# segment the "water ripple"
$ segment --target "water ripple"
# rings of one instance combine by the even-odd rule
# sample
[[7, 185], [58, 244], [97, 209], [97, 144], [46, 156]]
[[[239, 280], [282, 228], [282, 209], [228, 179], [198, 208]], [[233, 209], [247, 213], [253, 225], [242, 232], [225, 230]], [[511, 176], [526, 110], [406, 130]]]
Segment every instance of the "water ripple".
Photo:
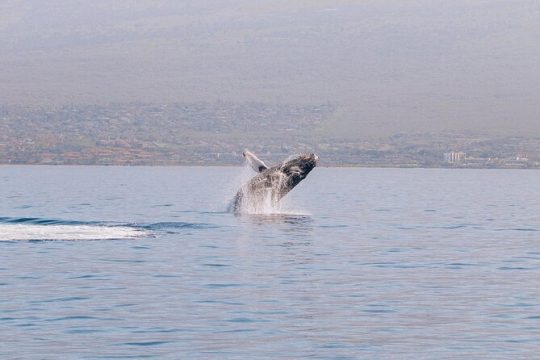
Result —
[[[240, 216], [218, 211], [226, 175], [236, 174], [236, 169], [154, 168], [24, 168], [30, 179], [14, 171], [11, 186], [2, 184], [0, 193], [21, 195], [16, 198], [1, 197], [0, 214], [15, 215], [0, 218], [0, 240], [16, 228], [36, 234], [43, 230], [47, 238], [76, 238], [80, 233], [90, 239], [110, 239], [118, 231], [126, 231], [120, 241], [0, 242], [0, 359], [143, 359], [211, 358], [222, 359], [390, 359], [394, 358], [537, 359], [540, 312], [540, 242], [536, 234], [540, 228], [540, 183], [536, 172], [364, 169], [320, 169], [288, 197], [294, 206], [297, 199], [312, 215]], [[3, 176], [13, 171], [2, 167]], [[22, 205], [33, 205], [27, 209], [15, 209]]]

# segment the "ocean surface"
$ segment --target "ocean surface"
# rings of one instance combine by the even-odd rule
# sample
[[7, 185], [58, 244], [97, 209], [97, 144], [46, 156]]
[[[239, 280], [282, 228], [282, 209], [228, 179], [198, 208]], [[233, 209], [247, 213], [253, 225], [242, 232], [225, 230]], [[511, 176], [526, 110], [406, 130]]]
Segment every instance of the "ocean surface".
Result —
[[0, 359], [485, 359], [540, 359], [540, 171], [405, 169], [317, 168], [287, 196], [282, 208], [274, 213], [236, 216], [225, 211], [237, 188], [250, 174], [248, 168], [192, 167], [74, 167], [0, 166]]

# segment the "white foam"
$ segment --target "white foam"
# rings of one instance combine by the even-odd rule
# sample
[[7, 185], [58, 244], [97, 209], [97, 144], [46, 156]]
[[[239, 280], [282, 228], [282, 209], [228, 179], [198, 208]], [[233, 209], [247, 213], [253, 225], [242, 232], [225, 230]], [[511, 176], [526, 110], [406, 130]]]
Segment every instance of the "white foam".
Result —
[[122, 239], [139, 237], [145, 235], [145, 231], [139, 229], [123, 226], [112, 227], [110, 226], [74, 225], [50, 225], [28, 224], [0, 224], [0, 241], [31, 240], [95, 240]]

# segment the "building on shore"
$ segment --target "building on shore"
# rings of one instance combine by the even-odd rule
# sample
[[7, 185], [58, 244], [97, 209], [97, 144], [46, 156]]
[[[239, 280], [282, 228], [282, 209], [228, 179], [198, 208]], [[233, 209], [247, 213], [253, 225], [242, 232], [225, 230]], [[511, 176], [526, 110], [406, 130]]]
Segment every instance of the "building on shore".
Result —
[[450, 152], [444, 153], [444, 161], [449, 164], [458, 164], [462, 162], [465, 158], [466, 153], [462, 152], [459, 152], [454, 151]]

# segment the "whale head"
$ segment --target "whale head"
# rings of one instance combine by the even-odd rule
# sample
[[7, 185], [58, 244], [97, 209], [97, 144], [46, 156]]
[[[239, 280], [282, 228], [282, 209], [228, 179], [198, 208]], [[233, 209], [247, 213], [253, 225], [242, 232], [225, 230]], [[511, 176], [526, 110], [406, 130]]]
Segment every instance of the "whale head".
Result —
[[319, 158], [316, 154], [312, 153], [310, 154], [304, 154], [293, 158], [286, 161], [280, 165], [279, 169], [282, 173], [286, 175], [287, 179], [287, 185], [288, 191], [294, 187], [299, 183], [317, 166]]

